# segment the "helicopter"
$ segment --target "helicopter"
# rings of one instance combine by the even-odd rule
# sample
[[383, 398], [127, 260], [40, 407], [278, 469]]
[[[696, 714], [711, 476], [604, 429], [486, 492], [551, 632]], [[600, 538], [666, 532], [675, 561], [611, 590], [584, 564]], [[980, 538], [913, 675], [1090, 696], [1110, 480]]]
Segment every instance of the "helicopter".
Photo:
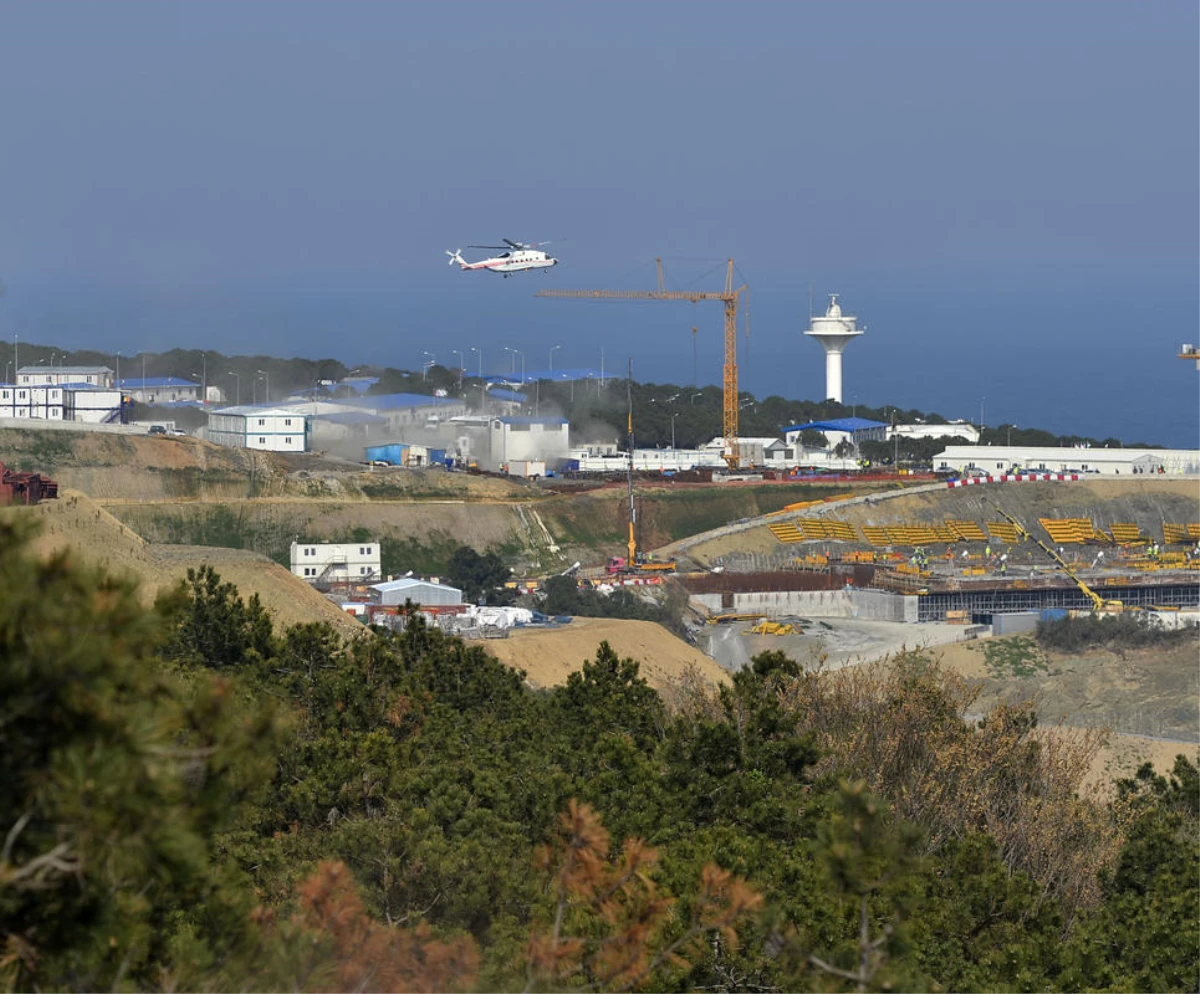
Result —
[[461, 249], [446, 252], [450, 265], [458, 264], [461, 270], [485, 270], [502, 274], [506, 278], [513, 273], [539, 269], [546, 270], [558, 264], [558, 260], [538, 248], [551, 242], [522, 243], [504, 238], [505, 245], [500, 246], [482, 245], [472, 245], [466, 247], [500, 251], [501, 255], [472, 262], [465, 260], [461, 255]]

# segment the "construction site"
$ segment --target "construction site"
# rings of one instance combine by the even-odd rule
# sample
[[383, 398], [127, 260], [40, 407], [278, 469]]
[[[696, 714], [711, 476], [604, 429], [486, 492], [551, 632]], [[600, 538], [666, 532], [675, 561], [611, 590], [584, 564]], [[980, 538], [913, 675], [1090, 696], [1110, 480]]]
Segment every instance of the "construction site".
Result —
[[859, 618], [898, 622], [937, 622], [1004, 627], [1003, 616], [1074, 612], [1116, 613], [1139, 608], [1184, 613], [1200, 608], [1200, 536], [1194, 483], [1187, 481], [1050, 483], [1014, 481], [957, 491], [942, 483], [885, 494], [856, 495], [852, 492], [790, 506], [757, 519], [728, 526], [660, 550], [695, 565], [698, 572], [683, 578], [694, 607], [710, 619], [739, 621], [796, 617]]

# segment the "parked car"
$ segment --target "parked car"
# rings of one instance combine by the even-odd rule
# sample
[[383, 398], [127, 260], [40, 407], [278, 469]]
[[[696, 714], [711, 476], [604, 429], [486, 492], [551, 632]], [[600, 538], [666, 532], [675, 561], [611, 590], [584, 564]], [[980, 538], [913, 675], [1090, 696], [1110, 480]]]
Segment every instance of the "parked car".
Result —
[[148, 434], [153, 435], [166, 435], [167, 431], [165, 427], [161, 425], [151, 425], [148, 430]]

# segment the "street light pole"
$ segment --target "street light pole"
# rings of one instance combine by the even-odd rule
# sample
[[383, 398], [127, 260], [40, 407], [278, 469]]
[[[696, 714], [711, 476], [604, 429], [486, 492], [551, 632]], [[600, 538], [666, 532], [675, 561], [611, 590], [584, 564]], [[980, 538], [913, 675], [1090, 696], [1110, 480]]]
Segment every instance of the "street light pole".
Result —
[[458, 386], [460, 393], [462, 389], [463, 369], [465, 360], [461, 349], [455, 349], [451, 350], [451, 354], [458, 356]]
[[228, 371], [228, 375], [233, 376], [236, 382], [236, 386], [235, 405], [240, 406], [240, 375], [232, 370]]
[[553, 345], [549, 351], [549, 370], [552, 379], [553, 373], [553, 355], [555, 351], [561, 348], [561, 345]]
[[675, 420], [681, 412], [677, 412], [671, 415], [671, 448], [673, 452], [675, 449]]
[[269, 376], [269, 373], [263, 370], [257, 370], [256, 372], [264, 377], [265, 381], [265, 403], [270, 404]]
[[479, 375], [481, 391], [481, 413], [485, 413], [486, 409], [486, 387], [482, 375], [482, 370], [483, 354], [481, 348], [471, 347], [469, 351], [478, 353], [479, 357]]
[[436, 355], [431, 352], [422, 350], [422, 355], [431, 357], [428, 363], [423, 360], [422, 363], [422, 377], [424, 383], [426, 381], [428, 368], [432, 365], [436, 363]]

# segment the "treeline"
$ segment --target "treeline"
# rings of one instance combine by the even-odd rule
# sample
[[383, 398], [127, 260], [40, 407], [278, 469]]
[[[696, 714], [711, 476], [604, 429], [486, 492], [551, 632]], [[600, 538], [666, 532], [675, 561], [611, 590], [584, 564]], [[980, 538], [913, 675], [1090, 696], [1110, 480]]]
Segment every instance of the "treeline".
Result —
[[[19, 356], [20, 365], [108, 365], [127, 379], [173, 376], [220, 388], [230, 404], [281, 400], [292, 394], [330, 396], [318, 385], [320, 381], [339, 381], [350, 375], [376, 377], [379, 381], [368, 390], [374, 394], [408, 393], [462, 397], [474, 406], [480, 395], [480, 377], [441, 364], [415, 371], [379, 366], [346, 367], [341, 361], [261, 356], [224, 356], [220, 352], [191, 349], [121, 356], [93, 350], [64, 351], [56, 346], [21, 344]], [[695, 447], [712, 440], [723, 432], [722, 388], [634, 382], [632, 394], [637, 445], [644, 447]], [[609, 377], [603, 390], [596, 381], [527, 383], [523, 388], [529, 396], [529, 409], [567, 417], [583, 442], [598, 440], [605, 434], [625, 442], [628, 410], [623, 379]], [[759, 399], [743, 393], [739, 433], [746, 437], [777, 437], [784, 426], [854, 416], [882, 422], [948, 424], [941, 414], [893, 406], [846, 405], [832, 400], [796, 400], [774, 395]], [[1045, 430], [1004, 425], [984, 430], [981, 444], [1068, 447], [1076, 445], [1153, 447], [1147, 443], [1054, 434]], [[926, 461], [945, 446], [935, 440], [903, 440], [899, 452], [902, 461]], [[172, 408], [158, 412], [190, 428], [205, 423], [203, 412]], [[894, 454], [892, 443], [875, 443], [870, 459], [885, 464]], [[0, 341], [0, 364], [13, 358], [13, 345]], [[138, 405], [137, 417], [150, 417], [153, 409]], [[351, 388], [341, 388], [333, 396], [358, 396]]]
[[246, 602], [206, 566], [147, 610], [130, 584], [57, 559], [35, 560], [25, 530], [0, 522], [0, 985], [8, 989], [236, 990], [1196, 990], [1199, 773], [1181, 756], [1169, 778], [1144, 769], [1103, 802], [1082, 788], [1098, 737], [1040, 732], [1030, 707], [1003, 709], [972, 721], [973, 691], [921, 653], [905, 653], [890, 665], [805, 676], [780, 652], [766, 653], [719, 690], [688, 679], [661, 696], [605, 644], [563, 687], [538, 692], [488, 654], [413, 621], [403, 634], [367, 633], [349, 645], [319, 623], [275, 630], [255, 597]]

